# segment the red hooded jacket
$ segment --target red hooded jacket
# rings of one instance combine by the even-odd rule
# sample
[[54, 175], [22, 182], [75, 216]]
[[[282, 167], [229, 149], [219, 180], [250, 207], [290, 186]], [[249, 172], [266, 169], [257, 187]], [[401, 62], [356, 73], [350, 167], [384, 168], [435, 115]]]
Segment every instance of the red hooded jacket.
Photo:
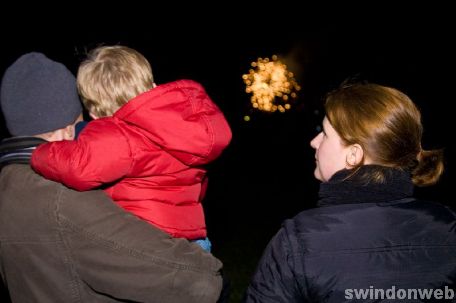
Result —
[[218, 157], [231, 140], [231, 130], [221, 111], [211, 100], [201, 85], [191, 80], [181, 80], [161, 85], [132, 99], [111, 117], [100, 118], [89, 123], [80, 134], [77, 140], [52, 142], [40, 145], [33, 153], [31, 164], [37, 172], [49, 179], [60, 182], [72, 188], [82, 191], [104, 186], [106, 193], [123, 208], [167, 232], [174, 237], [193, 239], [206, 237], [205, 220], [201, 200], [204, 193], [205, 169], [199, 166], [208, 163]]

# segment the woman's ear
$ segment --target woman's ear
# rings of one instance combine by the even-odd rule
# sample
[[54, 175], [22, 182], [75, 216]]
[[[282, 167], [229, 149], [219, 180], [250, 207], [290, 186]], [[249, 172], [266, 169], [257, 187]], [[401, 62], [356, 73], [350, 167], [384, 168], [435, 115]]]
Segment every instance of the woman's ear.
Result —
[[365, 164], [363, 163], [364, 157], [364, 151], [360, 144], [354, 144], [349, 147], [348, 152], [346, 158], [346, 162], [351, 168], [360, 164]]

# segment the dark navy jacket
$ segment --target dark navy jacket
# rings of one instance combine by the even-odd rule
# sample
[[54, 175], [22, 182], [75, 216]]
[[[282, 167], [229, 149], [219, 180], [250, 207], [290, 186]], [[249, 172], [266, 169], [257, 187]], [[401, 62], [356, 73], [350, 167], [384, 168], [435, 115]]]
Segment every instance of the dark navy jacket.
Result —
[[[344, 180], [348, 173], [344, 171], [339, 172], [328, 182], [321, 185], [319, 207], [315, 209], [304, 211], [292, 219], [287, 221], [271, 241], [266, 249], [246, 294], [246, 302], [351, 302], [381, 302], [389, 297], [393, 302], [410, 290], [411, 299], [405, 302], [422, 302], [418, 289], [441, 289], [444, 296], [446, 290], [450, 297], [452, 289], [456, 300], [456, 216], [454, 212], [440, 204], [412, 199], [413, 186], [407, 173], [390, 169], [384, 184], [360, 184], [355, 180]], [[364, 170], [372, 169], [367, 166]]]

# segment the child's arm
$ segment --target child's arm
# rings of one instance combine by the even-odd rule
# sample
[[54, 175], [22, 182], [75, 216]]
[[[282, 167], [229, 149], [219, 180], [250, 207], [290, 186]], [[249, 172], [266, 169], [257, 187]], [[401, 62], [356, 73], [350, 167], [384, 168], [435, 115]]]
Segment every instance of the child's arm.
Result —
[[115, 123], [109, 119], [99, 119], [88, 124], [80, 135], [77, 140], [71, 141], [66, 141], [52, 142], [40, 145], [32, 154], [31, 164], [34, 170], [48, 179], [62, 183], [69, 187], [82, 191], [98, 187], [103, 184], [109, 183], [113, 182], [126, 175], [130, 168], [133, 160], [127, 138]]

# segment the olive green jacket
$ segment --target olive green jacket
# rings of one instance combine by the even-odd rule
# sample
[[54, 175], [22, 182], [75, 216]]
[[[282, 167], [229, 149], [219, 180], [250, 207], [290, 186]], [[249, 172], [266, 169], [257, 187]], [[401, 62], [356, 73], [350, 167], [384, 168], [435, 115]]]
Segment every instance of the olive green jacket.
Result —
[[221, 262], [210, 254], [203, 251], [199, 246], [184, 239], [172, 239], [168, 235], [119, 208], [101, 191], [77, 192], [37, 175], [27, 164], [8, 164], [0, 171], [0, 274], [13, 302], [131, 302], [216, 302], [222, 287]]

